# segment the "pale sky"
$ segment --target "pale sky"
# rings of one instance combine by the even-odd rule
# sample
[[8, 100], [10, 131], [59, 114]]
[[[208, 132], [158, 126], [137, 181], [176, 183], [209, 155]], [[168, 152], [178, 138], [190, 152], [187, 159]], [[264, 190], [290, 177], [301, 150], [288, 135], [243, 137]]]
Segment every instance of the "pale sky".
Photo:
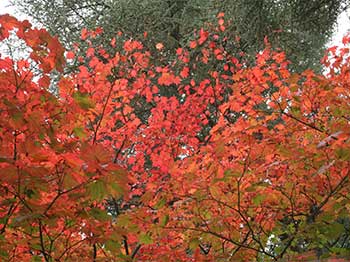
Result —
[[330, 44], [328, 45], [335, 45], [341, 43], [342, 38], [350, 29], [350, 22], [349, 18], [350, 14], [350, 10], [348, 10], [341, 13], [341, 14], [338, 18], [338, 24], [337, 28], [334, 33], [333, 38]]
[[26, 16], [22, 14], [15, 12], [15, 8], [11, 7], [10, 1], [8, 0], [0, 0], [0, 15], [8, 13], [12, 15], [21, 20], [28, 19], [28, 20], [30, 19]]
[[[334, 33], [332, 40], [329, 44], [329, 46], [340, 44], [342, 38], [346, 33], [350, 31], [350, 21], [349, 19], [350, 13], [349, 9], [348, 12], [344, 12], [339, 16], [338, 20], [338, 24], [337, 28]], [[16, 13], [14, 8], [10, 6], [10, 4], [9, 0], [0, 0], [0, 15], [3, 14], [8, 13], [22, 20], [25, 19], [29, 19], [30, 21], [30, 18], [24, 15], [17, 12]]]

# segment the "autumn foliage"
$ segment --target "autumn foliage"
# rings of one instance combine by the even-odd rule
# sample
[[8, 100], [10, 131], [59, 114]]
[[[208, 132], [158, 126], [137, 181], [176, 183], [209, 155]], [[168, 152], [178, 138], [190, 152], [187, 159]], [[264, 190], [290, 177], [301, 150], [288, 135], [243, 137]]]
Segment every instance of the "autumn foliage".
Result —
[[[178, 48], [176, 60], [169, 61], [161, 43], [157, 44], [158, 54], [152, 54], [138, 41], [127, 39], [120, 33], [110, 42], [112, 47], [121, 46], [122, 50], [112, 55], [98, 47], [90, 46], [85, 57], [75, 57], [76, 49], [66, 52], [55, 37], [50, 36], [45, 30], [33, 28], [27, 21], [21, 22], [7, 15], [0, 16], [0, 40], [5, 42], [12, 33], [23, 40], [30, 51], [29, 57], [18, 59], [4, 55], [0, 56], [0, 261], [9, 261], [273, 261], [310, 254], [345, 255], [347, 250], [339, 245], [349, 228], [349, 181], [350, 163], [349, 132], [350, 110], [349, 97], [350, 79], [349, 38], [344, 37], [343, 48], [331, 48], [323, 61], [327, 75], [318, 75], [309, 70], [299, 75], [290, 71], [284, 53], [270, 48], [266, 39], [266, 49], [257, 54], [255, 64], [247, 64], [243, 55], [234, 58], [225, 48], [229, 42], [233, 46], [238, 40], [224, 38], [225, 25], [224, 14], [218, 14], [218, 26], [197, 32], [188, 47]], [[50, 91], [50, 74], [55, 71], [63, 74], [56, 87], [57, 93]], [[91, 32], [83, 30], [82, 37], [88, 44], [102, 29]], [[79, 63], [78, 69], [72, 73], [64, 73], [65, 63]]]

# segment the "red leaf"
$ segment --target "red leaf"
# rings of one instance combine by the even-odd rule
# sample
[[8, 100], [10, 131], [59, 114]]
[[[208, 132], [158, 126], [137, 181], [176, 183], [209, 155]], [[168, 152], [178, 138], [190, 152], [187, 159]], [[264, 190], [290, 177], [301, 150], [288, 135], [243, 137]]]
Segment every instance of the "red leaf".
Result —
[[179, 84], [181, 80], [180, 79], [178, 76], [174, 76], [174, 74], [165, 72], [166, 73], [162, 73], [162, 75], [158, 78], [158, 82], [159, 84], [168, 86], [172, 84]]
[[75, 56], [74, 52], [70, 51], [68, 53], [67, 51], [66, 58], [69, 59], [74, 59], [75, 57]]
[[207, 40], [209, 33], [205, 31], [202, 29], [200, 31], [200, 37], [198, 41], [198, 44], [201, 45]]
[[189, 67], [184, 67], [180, 73], [180, 76], [183, 78], [187, 78], [189, 75]]
[[195, 47], [196, 49], [197, 44], [198, 43], [194, 40], [190, 42], [190, 48], [194, 49]]
[[81, 38], [82, 40], [86, 40], [89, 35], [89, 33], [87, 29], [85, 28], [83, 28], [81, 32]]
[[224, 13], [223, 12], [219, 12], [221, 13], [218, 13], [217, 18], [221, 18], [224, 17]]

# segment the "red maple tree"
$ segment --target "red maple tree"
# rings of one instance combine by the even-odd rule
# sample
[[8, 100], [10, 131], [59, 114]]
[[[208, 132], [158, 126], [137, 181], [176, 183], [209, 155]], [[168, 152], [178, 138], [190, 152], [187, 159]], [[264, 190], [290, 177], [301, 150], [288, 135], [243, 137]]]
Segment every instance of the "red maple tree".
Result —
[[[266, 40], [266, 48], [258, 54], [254, 65], [247, 64], [243, 57], [233, 57], [225, 47], [230, 40], [224, 37], [225, 23], [223, 14], [218, 15], [218, 25], [209, 31], [202, 29], [188, 47], [178, 48], [176, 60], [168, 61], [166, 54], [156, 56], [161, 62], [156, 66], [152, 55], [140, 42], [124, 38], [120, 33], [111, 42], [112, 47], [119, 45], [124, 48], [113, 55], [91, 45], [90, 39], [101, 33], [101, 28], [91, 33], [83, 29], [82, 36], [90, 46], [85, 57], [75, 57], [75, 51], [65, 52], [58, 40], [42, 29], [33, 29], [27, 21], [21, 22], [7, 15], [0, 16], [0, 40], [5, 41], [12, 33], [25, 42], [30, 53], [28, 58], [19, 60], [1, 55], [0, 60], [0, 144], [0, 258], [5, 261], [74, 261], [82, 259], [96, 261], [205, 261], [258, 261], [277, 260], [312, 251], [316, 254], [343, 254], [346, 249], [338, 246], [347, 230], [346, 222], [349, 218], [349, 96], [350, 80], [348, 38], [343, 39], [345, 47], [330, 49], [323, 62], [330, 72], [326, 75], [318, 75], [309, 70], [299, 75], [289, 71], [287, 60], [282, 52], [271, 49]], [[68, 62], [75, 60], [80, 64], [77, 71], [63, 75], [57, 85], [58, 93], [50, 92], [50, 73], [54, 70], [62, 72], [65, 65], [64, 54]]]

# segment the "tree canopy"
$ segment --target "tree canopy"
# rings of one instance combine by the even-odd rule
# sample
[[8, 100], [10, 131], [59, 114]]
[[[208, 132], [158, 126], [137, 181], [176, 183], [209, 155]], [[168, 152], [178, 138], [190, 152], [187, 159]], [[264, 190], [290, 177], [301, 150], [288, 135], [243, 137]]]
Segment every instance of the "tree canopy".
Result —
[[[177, 47], [175, 60], [158, 44], [155, 54], [139, 41], [121, 33], [109, 41], [109, 48], [117, 50], [111, 54], [102, 47], [96, 47], [93, 40], [102, 33], [100, 29], [82, 31], [80, 36], [87, 50], [83, 57], [75, 48], [66, 52], [56, 37], [52, 37], [46, 30], [33, 28], [28, 21], [21, 22], [8, 15], [0, 16], [0, 41], [6, 46], [14, 35], [27, 45], [28, 56], [16, 59], [3, 53], [0, 58], [0, 201], [0, 258], [6, 261], [74, 261], [78, 260], [107, 261], [228, 261], [278, 261], [282, 259], [306, 259], [310, 257], [349, 256], [349, 188], [350, 156], [349, 137], [350, 37], [344, 37], [342, 47], [331, 47], [322, 60], [328, 74], [318, 74], [310, 70], [298, 73], [291, 70], [285, 53], [275, 50], [266, 39], [264, 49], [258, 53], [253, 64], [230, 53], [226, 42], [236, 43], [239, 39], [227, 39], [225, 14], [219, 13], [210, 30], [200, 29], [197, 35], [187, 46]], [[57, 94], [50, 92], [50, 73], [54, 70], [60, 71], [75, 60], [83, 61], [76, 71], [65, 74], [59, 81]], [[213, 125], [205, 136], [199, 136], [211, 120]], [[138, 117], [146, 103], [150, 107], [142, 118]], [[159, 64], [151, 63], [154, 55], [164, 60]], [[166, 89], [176, 89], [173, 93], [165, 93]], [[207, 74], [195, 73], [205, 69]]]

